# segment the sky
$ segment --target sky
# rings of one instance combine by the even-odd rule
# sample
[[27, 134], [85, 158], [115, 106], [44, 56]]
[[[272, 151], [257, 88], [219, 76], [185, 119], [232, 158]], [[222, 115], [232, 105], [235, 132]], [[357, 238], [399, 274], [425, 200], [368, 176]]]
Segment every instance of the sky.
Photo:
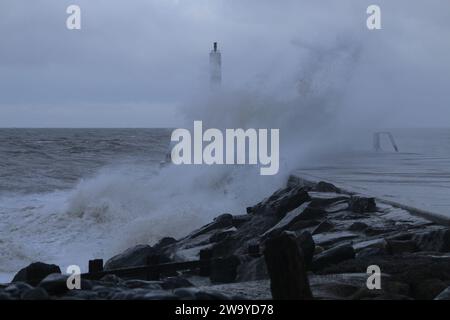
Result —
[[[450, 4], [448, 0], [346, 1], [270, 0], [37, 0], [1, 0], [0, 8], [0, 127], [178, 127], [198, 97], [208, 94], [208, 53], [216, 40], [223, 55], [223, 86], [232, 97], [235, 92], [250, 92], [255, 96], [271, 97], [276, 101], [290, 100], [297, 101], [295, 96], [304, 94], [305, 84], [318, 95], [327, 95], [327, 103], [333, 102], [337, 110], [336, 122], [352, 125], [378, 122], [384, 126], [399, 127], [450, 127], [450, 21], [448, 17]], [[382, 30], [369, 31], [366, 26], [367, 8], [371, 3], [381, 6]], [[67, 30], [66, 25], [66, 9], [71, 3], [81, 7], [81, 30]]]

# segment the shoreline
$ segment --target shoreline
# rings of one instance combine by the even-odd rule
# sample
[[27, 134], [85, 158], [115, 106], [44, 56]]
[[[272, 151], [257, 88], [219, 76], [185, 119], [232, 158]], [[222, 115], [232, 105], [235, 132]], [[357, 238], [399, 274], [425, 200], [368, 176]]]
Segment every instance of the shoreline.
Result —
[[344, 186], [331, 180], [326, 179], [324, 180], [319, 177], [307, 174], [302, 172], [301, 176], [299, 175], [293, 174], [290, 176], [294, 176], [303, 181], [307, 184], [315, 184], [322, 181], [332, 184], [336, 186], [344, 193], [351, 195], [363, 195], [367, 197], [373, 197], [378, 202], [383, 203], [409, 211], [413, 215], [415, 215], [431, 221], [437, 224], [440, 224], [444, 226], [450, 226], [450, 217], [434, 212], [428, 210], [422, 209], [412, 206], [406, 205], [400, 202], [396, 201], [389, 200], [382, 197], [375, 196], [364, 193], [351, 190], [346, 186]]
[[[45, 264], [31, 265], [17, 273], [11, 284], [0, 285], [0, 296], [12, 299], [104, 299], [120, 300], [135, 299], [141, 300], [177, 299], [270, 299], [273, 273], [268, 272], [266, 250], [268, 242], [281, 236], [287, 236], [293, 239], [297, 245], [305, 266], [305, 273], [314, 299], [352, 300], [367, 299], [433, 299], [439, 296], [449, 297], [444, 293], [450, 286], [450, 230], [434, 216], [414, 208], [342, 189], [338, 186], [324, 181], [313, 181], [309, 178], [291, 175], [286, 185], [244, 212], [220, 214], [210, 223], [194, 231], [182, 239], [163, 238], [153, 246], [145, 244], [132, 247], [100, 264], [101, 278], [91, 274], [82, 279], [82, 290], [68, 290], [66, 286], [67, 275], [62, 274], [58, 266]], [[382, 276], [382, 290], [369, 290], [366, 285], [367, 268], [372, 265], [380, 266]], [[166, 265], [199, 265], [194, 261], [200, 258], [200, 271], [194, 267], [177, 270], [159, 269]], [[117, 275], [122, 268], [140, 271], [132, 275]], [[150, 276], [146, 270], [151, 265], [158, 266], [158, 273]], [[208, 256], [207, 272], [202, 274], [202, 257]]]

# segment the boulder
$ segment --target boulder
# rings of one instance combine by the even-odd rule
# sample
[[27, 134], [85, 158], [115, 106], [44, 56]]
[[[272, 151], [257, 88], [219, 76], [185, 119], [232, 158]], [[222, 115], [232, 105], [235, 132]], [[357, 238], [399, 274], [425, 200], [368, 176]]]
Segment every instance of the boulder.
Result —
[[[38, 286], [41, 288], [45, 289], [48, 294], [53, 295], [61, 295], [70, 290], [67, 286], [67, 281], [70, 275], [56, 274], [57, 273], [49, 275], [40, 282]], [[92, 287], [92, 283], [88, 280], [81, 278], [81, 290], [90, 290]]]
[[238, 273], [236, 281], [239, 282], [255, 281], [256, 280], [268, 279], [269, 277], [264, 257], [261, 256], [257, 258], [245, 257], [241, 258], [241, 263], [238, 267], [237, 272]]
[[421, 233], [417, 234], [413, 236], [413, 240], [417, 243], [419, 250], [424, 251], [446, 252], [450, 252], [450, 229], [440, 229], [438, 230], [434, 230], [429, 232]]
[[48, 300], [49, 298], [49, 296], [46, 290], [40, 287], [38, 287], [25, 291], [21, 296], [21, 300]]
[[233, 226], [233, 216], [230, 214], [226, 213], [218, 216], [212, 222], [193, 232], [187, 237], [190, 238], [195, 238], [199, 236], [207, 233], [213, 230], [220, 229], [228, 228]]
[[312, 233], [313, 235], [322, 233], [331, 231], [334, 229], [334, 225], [330, 222], [328, 220], [324, 220], [314, 229]]
[[195, 286], [191, 283], [191, 282], [184, 278], [175, 276], [176, 277], [169, 277], [163, 280], [161, 284], [161, 287], [165, 290], [171, 290], [179, 288], [186, 288]]
[[314, 188], [314, 191], [321, 192], [328, 192], [339, 193], [341, 192], [339, 188], [330, 183], [325, 182], [323, 181], [319, 181]]
[[239, 228], [241, 225], [247, 222], [251, 219], [251, 216], [249, 215], [234, 215], [232, 219], [232, 223], [233, 227]]
[[360, 222], [355, 222], [351, 224], [348, 229], [350, 231], [357, 231], [355, 232], [363, 231], [368, 228], [368, 225], [366, 223]]
[[376, 205], [375, 198], [371, 197], [353, 196], [350, 199], [349, 204], [349, 208], [352, 212], [359, 213], [373, 212], [376, 211]]
[[24, 282], [29, 284], [35, 286], [43, 279], [50, 274], [55, 273], [61, 273], [60, 268], [56, 265], [39, 262], [35, 262], [20, 270], [13, 278], [12, 282]]
[[317, 271], [335, 264], [337, 264], [343, 261], [355, 258], [355, 251], [351, 245], [340, 245], [342, 246], [335, 247], [327, 250], [316, 256], [313, 260], [311, 267], [313, 271]]
[[447, 284], [443, 281], [439, 279], [435, 278], [430, 278], [432, 279], [428, 279], [421, 281], [412, 287], [412, 291], [414, 298], [420, 300], [431, 300], [438, 296], [441, 292], [447, 288]]
[[450, 300], [450, 287], [447, 287], [447, 288], [438, 294], [434, 299], [435, 300]]
[[297, 208], [304, 203], [311, 200], [306, 190], [300, 186], [295, 186], [293, 187], [289, 187], [279, 190], [273, 194], [268, 198], [249, 209], [247, 211], [252, 214], [263, 215], [275, 215], [282, 218], [289, 212]]
[[394, 254], [411, 253], [417, 251], [417, 246], [415, 241], [409, 240], [386, 240], [386, 249], [389, 254]]
[[161, 239], [152, 247], [156, 250], [159, 250], [168, 246], [176, 243], [177, 241], [177, 240], [171, 237], [165, 237]]
[[219, 242], [224, 240], [235, 232], [234, 230], [228, 230], [224, 231], [220, 231], [215, 233], [210, 237], [209, 241], [212, 243]]
[[151, 256], [155, 254], [155, 249], [148, 245], [137, 245], [137, 246], [130, 248], [119, 254], [109, 259], [105, 264], [104, 269], [109, 270], [131, 267], [134, 267], [147, 265], [148, 260]]
[[33, 288], [30, 284], [23, 282], [14, 282], [16, 283], [12, 283], [6, 287], [3, 291], [3, 292], [16, 299], [20, 298], [21, 295], [27, 291], [31, 290]]
[[211, 261], [211, 266], [210, 279], [212, 283], [226, 283], [235, 282], [237, 275], [237, 269], [240, 263], [239, 257], [233, 255], [232, 256], [224, 258], [215, 259]]

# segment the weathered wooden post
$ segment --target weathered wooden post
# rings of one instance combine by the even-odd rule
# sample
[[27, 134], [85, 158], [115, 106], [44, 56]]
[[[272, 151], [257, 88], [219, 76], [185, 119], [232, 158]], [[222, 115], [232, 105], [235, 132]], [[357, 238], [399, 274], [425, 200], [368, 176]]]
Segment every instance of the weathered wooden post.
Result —
[[200, 256], [200, 266], [199, 275], [205, 277], [206, 277], [210, 276], [211, 268], [212, 249], [202, 249], [199, 254]]
[[148, 271], [147, 274], [147, 280], [159, 280], [160, 278], [160, 271], [158, 267], [158, 265], [160, 261], [160, 256], [158, 255], [152, 255], [147, 257], [147, 265], [151, 267]]
[[253, 257], [259, 257], [260, 255], [260, 247], [258, 243], [253, 243], [248, 245], [248, 254]]
[[302, 251], [298, 246], [294, 237], [285, 232], [266, 241], [265, 246], [264, 254], [268, 272], [271, 280], [271, 289], [273, 300], [305, 300], [312, 299], [312, 295], [307, 275], [307, 270]]
[[96, 259], [92, 260], [89, 260], [89, 264], [88, 267], [89, 273], [96, 273], [103, 272], [103, 259]]

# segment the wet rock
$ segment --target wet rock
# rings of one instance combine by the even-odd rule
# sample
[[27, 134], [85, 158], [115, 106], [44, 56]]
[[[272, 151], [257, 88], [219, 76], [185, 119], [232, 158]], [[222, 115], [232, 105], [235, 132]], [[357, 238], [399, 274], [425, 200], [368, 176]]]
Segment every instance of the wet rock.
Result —
[[232, 223], [233, 227], [238, 228], [243, 224], [251, 220], [251, 216], [249, 215], [234, 215], [232, 219]]
[[68, 292], [65, 295], [61, 297], [64, 300], [68, 300], [66, 299], [73, 300], [94, 300], [99, 299], [99, 297], [98, 293], [93, 291], [87, 290], [72, 290]]
[[203, 291], [201, 290], [197, 292], [196, 291], [195, 296], [196, 300], [222, 300], [220, 301], [226, 300], [230, 300], [230, 297], [220, 292], [212, 291]]
[[291, 231], [296, 231], [305, 229], [310, 227], [317, 226], [321, 222], [317, 220], [299, 220], [291, 223], [286, 227], [286, 230]]
[[121, 268], [142, 266], [146, 265], [149, 258], [156, 253], [155, 249], [148, 245], [137, 245], [137, 246], [130, 248], [119, 254], [113, 257], [106, 262], [104, 268], [106, 270], [120, 269]]
[[366, 223], [360, 222], [355, 222], [351, 224], [348, 230], [353, 231], [357, 231], [355, 232], [362, 231], [368, 228], [368, 225]]
[[434, 299], [435, 300], [450, 300], [450, 287], [447, 287], [447, 288], [438, 294]]
[[113, 274], [108, 274], [101, 278], [100, 281], [112, 284], [113, 285], [121, 285], [124, 281], [124, 280], [120, 278]]
[[165, 290], [171, 290], [179, 288], [184, 288], [193, 287], [193, 284], [189, 281], [188, 280], [181, 277], [171, 277], [164, 279], [161, 284], [161, 287]]
[[331, 231], [334, 229], [334, 225], [330, 222], [327, 220], [325, 220], [319, 224], [313, 231], [312, 234], [314, 235], [322, 233]]
[[171, 237], [165, 237], [161, 239], [153, 246], [153, 249], [158, 250], [162, 249], [163, 248], [176, 243], [177, 241], [177, 240]]
[[447, 284], [441, 280], [435, 278], [433, 279], [427, 279], [420, 282], [413, 286], [412, 290], [413, 298], [421, 300], [431, 300], [438, 296], [441, 292], [447, 288]]
[[46, 290], [42, 288], [38, 287], [37, 288], [33, 288], [22, 293], [21, 298], [23, 300], [48, 300], [49, 298], [49, 296]]
[[354, 239], [358, 237], [358, 235], [350, 232], [342, 231], [334, 231], [336, 232], [332, 232], [317, 234], [313, 236], [315, 242], [319, 245], [325, 247], [332, 246], [341, 242], [350, 240]]
[[233, 255], [229, 257], [217, 259], [212, 260], [211, 265], [211, 270], [210, 279], [212, 283], [224, 283], [235, 282], [237, 275], [237, 269], [240, 263], [239, 257]]
[[213, 230], [220, 229], [228, 228], [233, 226], [233, 216], [230, 214], [222, 214], [214, 219], [213, 222], [210, 223], [206, 225], [198, 230], [195, 231], [188, 236], [188, 238], [195, 238], [204, 234], [208, 233]]
[[442, 229], [440, 230], [435, 230], [428, 232], [420, 233], [413, 236], [413, 240], [417, 243], [418, 248], [422, 251], [450, 252], [450, 229]]
[[386, 249], [388, 253], [394, 255], [394, 254], [411, 253], [417, 251], [417, 247], [416, 242], [415, 242], [411, 240], [402, 240], [404, 241], [398, 240], [387, 240], [386, 243], [387, 241]]
[[284, 233], [279, 236], [269, 239], [265, 244], [264, 256], [271, 281], [271, 290], [273, 299], [278, 300], [301, 300], [312, 299], [312, 295], [308, 279], [306, 266], [303, 253], [297, 244], [297, 239], [288, 233]]
[[23, 282], [14, 282], [16, 283], [12, 283], [6, 287], [3, 291], [10, 296], [17, 299], [25, 292], [30, 290], [34, 288], [33, 287], [27, 283]]
[[311, 205], [309, 205], [302, 211], [292, 223], [294, 223], [300, 220], [316, 220], [324, 218], [327, 214], [327, 213], [324, 209], [319, 207], [315, 207]]
[[379, 256], [387, 254], [386, 250], [382, 248], [372, 247], [368, 247], [370, 248], [365, 248], [360, 251], [356, 253], [356, 259], [366, 259], [364, 258]]
[[122, 285], [126, 287], [131, 289], [142, 288], [150, 290], [161, 290], [162, 288], [162, 282], [160, 281], [148, 281], [136, 279], [132, 279], [123, 282]]
[[252, 214], [263, 215], [275, 215], [282, 218], [289, 212], [297, 208], [305, 202], [310, 201], [310, 197], [305, 189], [299, 186], [289, 187], [279, 190], [266, 199], [262, 202], [253, 207], [250, 211]]
[[320, 270], [327, 267], [341, 262], [346, 260], [355, 258], [355, 251], [351, 245], [344, 245], [336, 247], [327, 250], [318, 255], [313, 259], [312, 266], [312, 271]]
[[60, 268], [56, 265], [39, 262], [35, 262], [20, 270], [13, 278], [12, 282], [24, 282], [29, 284], [35, 286], [43, 279], [50, 274], [55, 273], [61, 273]]
[[[44, 289], [51, 295], [60, 295], [65, 293], [69, 290], [67, 286], [67, 280], [69, 276], [61, 274], [50, 274], [39, 283], [39, 287]], [[91, 281], [81, 278], [81, 289], [86, 290], [90, 290], [92, 287]]]
[[349, 204], [349, 208], [352, 212], [359, 213], [363, 213], [372, 212], [376, 211], [376, 205], [375, 198], [358, 196], [352, 196], [350, 199]]
[[322, 181], [321, 181], [317, 183], [318, 184], [314, 187], [314, 191], [321, 192], [327, 192], [340, 193], [340, 189], [332, 184]]
[[198, 289], [194, 288], [190, 289], [191, 288], [181, 288], [179, 289], [175, 289], [173, 292], [173, 294], [177, 296], [179, 299], [184, 300], [195, 300], [196, 298], [195, 294], [198, 292]]
[[5, 300], [13, 300], [13, 297], [7, 293], [3, 291], [0, 291], [0, 301]]
[[224, 231], [218, 232], [214, 234], [210, 237], [210, 241], [211, 243], [223, 241], [224, 240], [235, 232], [234, 230], [226, 230], [228, 231]]
[[253, 281], [257, 280], [268, 279], [269, 277], [264, 257], [261, 257], [255, 258], [245, 258], [241, 259], [241, 263], [237, 270], [237, 277], [236, 281], [239, 282]]

